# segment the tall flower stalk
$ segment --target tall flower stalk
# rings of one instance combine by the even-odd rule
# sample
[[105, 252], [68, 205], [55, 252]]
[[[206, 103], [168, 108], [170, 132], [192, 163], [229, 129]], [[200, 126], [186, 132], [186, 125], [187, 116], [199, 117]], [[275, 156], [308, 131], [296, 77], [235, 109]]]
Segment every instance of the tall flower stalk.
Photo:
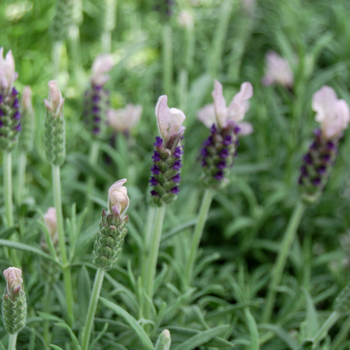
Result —
[[314, 133], [314, 140], [307, 153], [303, 158], [303, 164], [300, 170], [299, 184], [302, 194], [302, 201], [298, 201], [293, 212], [282, 241], [280, 247], [276, 262], [272, 271], [272, 276], [268, 291], [267, 298], [263, 315], [263, 322], [267, 324], [270, 320], [276, 297], [276, 289], [280, 283], [283, 275], [284, 268], [300, 222], [305, 208], [305, 203], [313, 203], [320, 197], [324, 189], [331, 171], [335, 163], [339, 141], [343, 135], [343, 130], [346, 129], [350, 119], [350, 112], [349, 107], [344, 100], [338, 100], [334, 90], [328, 86], [324, 86], [313, 95], [312, 107], [316, 114], [315, 120], [321, 123], [321, 129], [316, 129]]
[[[181, 161], [183, 151], [182, 150], [181, 141], [185, 129], [182, 125], [186, 117], [181, 110], [174, 108], [169, 108], [167, 104], [167, 95], [159, 96], [155, 112], [160, 136], [156, 137], [156, 142], [154, 143], [153, 164], [151, 171], [152, 175], [150, 181], [152, 188], [151, 193], [153, 202], [157, 207], [153, 232], [149, 243], [151, 244], [145, 248], [148, 254], [148, 259], [146, 263], [147, 268], [143, 277], [146, 293], [151, 300], [153, 297], [155, 275], [162, 229], [166, 206], [176, 200], [179, 192], [179, 183], [181, 179], [180, 172], [182, 166]], [[150, 305], [146, 303], [145, 312], [145, 317], [148, 318], [150, 313]]]
[[[113, 61], [111, 55], [100, 55], [95, 60], [92, 67], [92, 74], [89, 87], [85, 92], [83, 117], [86, 127], [92, 136], [93, 140], [90, 147], [89, 158], [89, 163], [93, 168], [97, 164], [99, 152], [99, 139], [104, 136], [107, 123], [107, 111], [109, 107], [109, 92], [103, 87], [109, 79], [107, 73], [113, 68]], [[87, 197], [91, 196], [94, 192], [95, 180], [94, 176], [89, 176], [87, 183]], [[89, 212], [91, 213], [93, 209], [93, 203], [88, 199]]]
[[126, 211], [129, 205], [129, 199], [127, 193], [127, 188], [123, 185], [127, 180], [123, 179], [114, 183], [110, 188], [108, 194], [108, 199], [109, 209], [108, 214], [104, 209], [102, 212], [102, 218], [100, 224], [99, 231], [94, 246], [94, 264], [97, 268], [93, 289], [90, 300], [88, 312], [85, 325], [82, 343], [82, 350], [88, 350], [91, 331], [99, 297], [104, 277], [105, 271], [109, 271], [113, 266], [117, 259], [127, 233], [126, 225], [128, 222], [128, 217]]
[[57, 225], [61, 258], [63, 266], [64, 281], [67, 305], [67, 310], [70, 324], [72, 324], [74, 319], [73, 304], [73, 291], [71, 275], [67, 254], [65, 240], [64, 222], [63, 218], [61, 194], [60, 168], [63, 164], [66, 156], [65, 147], [65, 122], [63, 112], [64, 99], [59, 89], [58, 89], [56, 81], [51, 81], [48, 83], [49, 87], [49, 93], [48, 100], [44, 100], [46, 111], [44, 138], [44, 144], [46, 157], [51, 166], [52, 170], [53, 192], [57, 218]]
[[33, 147], [33, 134], [34, 114], [32, 104], [32, 92], [30, 87], [26, 86], [23, 91], [22, 102], [21, 132], [19, 137], [19, 141], [18, 148], [20, 152], [19, 156], [18, 177], [18, 198], [19, 204], [23, 199], [25, 188], [25, 177], [26, 169], [27, 153], [31, 151]]
[[101, 38], [102, 48], [102, 52], [105, 53], [110, 53], [111, 51], [111, 35], [113, 30], [116, 26], [116, 18], [117, 4], [117, 0], [103, 0], [104, 4], [103, 21], [102, 20], [103, 26], [103, 32]]
[[232, 166], [238, 145], [238, 137], [242, 129], [246, 135], [251, 132], [252, 128], [249, 124], [241, 122], [249, 106], [248, 100], [252, 97], [253, 93], [252, 85], [248, 82], [243, 83], [240, 90], [234, 97], [228, 108], [222, 93], [222, 85], [217, 81], [215, 81], [213, 94], [214, 104], [205, 106], [198, 114], [198, 118], [207, 126], [211, 126], [210, 131], [210, 135], [203, 145], [201, 153], [203, 172], [202, 180], [205, 187], [207, 188], [203, 196], [197, 223], [194, 234], [187, 263], [185, 279], [188, 287], [192, 282], [194, 265], [205, 224], [215, 190], [227, 185], [228, 181], [227, 177], [229, 170]]

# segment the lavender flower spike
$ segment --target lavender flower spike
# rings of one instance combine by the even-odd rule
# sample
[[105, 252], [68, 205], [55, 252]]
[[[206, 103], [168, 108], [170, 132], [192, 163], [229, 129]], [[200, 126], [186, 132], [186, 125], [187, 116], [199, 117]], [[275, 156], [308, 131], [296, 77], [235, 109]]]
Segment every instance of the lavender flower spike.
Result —
[[109, 79], [109, 75], [107, 74], [112, 68], [114, 64], [111, 55], [100, 55], [95, 60], [92, 67], [92, 73], [89, 87], [85, 93], [84, 108], [84, 112], [83, 114], [85, 123], [91, 134], [95, 137], [99, 137], [103, 136], [106, 128], [107, 120], [107, 111], [109, 107], [109, 92], [103, 87]]
[[156, 141], [154, 144], [153, 165], [151, 169], [152, 175], [150, 182], [153, 188], [151, 191], [154, 203], [159, 207], [165, 204], [169, 204], [176, 200], [179, 191], [180, 173], [182, 165], [181, 160], [183, 152], [181, 144], [181, 140], [185, 129], [182, 125], [186, 117], [181, 110], [174, 108], [169, 108], [167, 104], [167, 96], [165, 95], [159, 97], [155, 110], [160, 137], [156, 137]]
[[299, 183], [302, 189], [304, 200], [308, 202], [314, 202], [320, 195], [324, 189], [331, 171], [335, 163], [338, 150], [339, 141], [343, 135], [343, 130], [346, 129], [350, 120], [350, 109], [346, 102], [338, 99], [333, 89], [327, 86], [324, 86], [313, 95], [312, 106], [313, 110], [317, 113], [315, 119], [321, 123], [321, 129], [316, 129], [314, 133], [314, 140], [309, 148], [308, 152], [303, 158], [303, 164], [301, 168], [301, 173], [299, 179]]
[[10, 152], [13, 150], [16, 144], [19, 133], [21, 129], [20, 122], [21, 115], [19, 109], [18, 91], [13, 86], [14, 83], [18, 76], [18, 75], [15, 71], [15, 62], [11, 51], [8, 51], [5, 58], [3, 58], [3, 48], [0, 48], [0, 149]]
[[249, 134], [254, 130], [250, 123], [242, 122], [245, 114], [249, 108], [249, 104], [248, 100], [252, 97], [253, 93], [252, 85], [248, 82], [243, 83], [240, 90], [234, 97], [228, 108], [222, 93], [222, 85], [217, 81], [215, 81], [214, 90], [212, 94], [214, 99], [214, 104], [207, 105], [198, 112], [197, 118], [210, 128], [210, 135], [204, 143], [201, 152], [201, 159], [204, 172], [202, 178], [204, 185], [210, 188], [219, 188], [225, 185], [228, 181], [226, 177], [236, 155], [236, 149], [238, 145], [238, 136]]

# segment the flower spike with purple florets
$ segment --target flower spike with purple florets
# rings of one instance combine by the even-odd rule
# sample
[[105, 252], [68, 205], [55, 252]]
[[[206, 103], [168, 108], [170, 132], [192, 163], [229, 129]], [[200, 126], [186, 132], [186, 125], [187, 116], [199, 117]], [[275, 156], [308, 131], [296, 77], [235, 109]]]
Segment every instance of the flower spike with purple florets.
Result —
[[151, 194], [154, 202], [157, 206], [161, 206], [165, 204], [169, 204], [176, 200], [179, 189], [179, 183], [181, 179], [180, 173], [182, 165], [181, 162], [183, 151], [180, 143], [185, 129], [182, 125], [185, 119], [185, 115], [181, 110], [174, 108], [169, 108], [167, 104], [167, 96], [165, 95], [159, 97], [155, 110], [160, 137], [158, 135], [154, 144], [153, 163], [151, 170], [152, 175], [150, 181], [152, 187]]
[[210, 135], [204, 143], [200, 155], [204, 172], [202, 179], [205, 186], [211, 188], [220, 188], [229, 182], [226, 177], [230, 168], [233, 164], [234, 159], [238, 145], [238, 136], [252, 134], [253, 128], [250, 123], [242, 122], [245, 114], [249, 108], [249, 104], [248, 100], [252, 97], [253, 93], [252, 85], [248, 82], [242, 83], [240, 92], [235, 95], [230, 105], [226, 108], [226, 102], [222, 94], [222, 85], [216, 80], [213, 93], [214, 104], [205, 106], [198, 113], [197, 118], [210, 128]]
[[15, 80], [17, 79], [18, 75], [15, 71], [15, 62], [11, 51], [8, 51], [5, 58], [3, 58], [3, 48], [0, 48], [0, 149], [11, 152], [14, 148], [17, 142], [18, 136], [21, 129], [20, 118], [21, 120], [21, 114], [19, 110], [20, 105], [18, 98], [18, 91], [13, 86]]
[[303, 199], [307, 202], [314, 202], [320, 195], [324, 189], [331, 171], [335, 163], [338, 150], [339, 141], [343, 135], [343, 130], [346, 129], [350, 119], [350, 112], [349, 107], [345, 101], [338, 99], [333, 89], [327, 86], [324, 86], [313, 95], [312, 106], [313, 110], [317, 113], [315, 119], [321, 123], [321, 129], [316, 129], [314, 133], [314, 140], [307, 153], [303, 158], [303, 163], [300, 169], [299, 183], [302, 189], [303, 195]]
[[84, 110], [83, 114], [85, 123], [91, 134], [96, 138], [103, 136], [107, 125], [107, 111], [109, 107], [109, 92], [103, 87], [109, 79], [107, 73], [113, 68], [113, 60], [111, 55], [100, 55], [95, 60], [92, 67], [92, 74], [89, 87], [85, 93], [84, 106]]

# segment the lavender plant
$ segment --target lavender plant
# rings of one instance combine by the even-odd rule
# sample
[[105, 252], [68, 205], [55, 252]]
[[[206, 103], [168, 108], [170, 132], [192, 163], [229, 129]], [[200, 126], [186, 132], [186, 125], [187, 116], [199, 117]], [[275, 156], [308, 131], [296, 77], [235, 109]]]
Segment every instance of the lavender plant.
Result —
[[60, 167], [64, 163], [66, 155], [65, 148], [65, 121], [63, 113], [64, 99], [62, 96], [61, 91], [58, 89], [56, 80], [48, 82], [49, 90], [48, 100], [44, 100], [46, 110], [44, 144], [47, 161], [51, 164], [52, 172], [53, 192], [55, 205], [57, 216], [57, 223], [60, 249], [62, 262], [64, 265], [63, 271], [64, 277], [68, 316], [69, 318], [68, 322], [72, 323], [74, 318], [73, 309], [73, 292], [71, 274], [66, 249], [64, 224], [62, 208], [61, 191]]
[[3, 48], [0, 48], [0, 147], [3, 152], [4, 162], [4, 187], [6, 211], [7, 226], [13, 226], [14, 222], [13, 214], [12, 193], [12, 152], [16, 145], [21, 126], [20, 119], [21, 119], [20, 106], [18, 98], [18, 91], [14, 88], [14, 83], [19, 74], [15, 72], [15, 63], [13, 55], [11, 51], [7, 53], [5, 59], [3, 56]]
[[[170, 204], [175, 201], [179, 192], [180, 172], [182, 166], [181, 161], [183, 152], [181, 142], [185, 128], [182, 125], [186, 117], [182, 111], [176, 108], [169, 108], [167, 104], [167, 95], [159, 96], [155, 111], [159, 133], [154, 144], [153, 163], [151, 170], [152, 175], [150, 181], [152, 188], [151, 193], [153, 202], [158, 208], [155, 215], [154, 231], [151, 237], [145, 236], [150, 240], [145, 243], [148, 254], [147, 265], [143, 279], [146, 292], [149, 298], [152, 299], [153, 295], [155, 275], [162, 229], [166, 205]], [[145, 313], [146, 317], [149, 317], [149, 307], [147, 307]]]
[[123, 179], [116, 182], [109, 188], [108, 195], [108, 202], [109, 210], [107, 214], [103, 208], [102, 216], [97, 237], [94, 246], [94, 264], [97, 268], [97, 271], [93, 289], [90, 300], [88, 312], [85, 325], [82, 343], [82, 350], [87, 350], [89, 346], [89, 341], [98, 300], [102, 285], [105, 272], [110, 270], [116, 261], [121, 250], [127, 232], [126, 225], [128, 222], [128, 217], [126, 211], [129, 205], [129, 198], [127, 194], [127, 188], [123, 185], [127, 180]]

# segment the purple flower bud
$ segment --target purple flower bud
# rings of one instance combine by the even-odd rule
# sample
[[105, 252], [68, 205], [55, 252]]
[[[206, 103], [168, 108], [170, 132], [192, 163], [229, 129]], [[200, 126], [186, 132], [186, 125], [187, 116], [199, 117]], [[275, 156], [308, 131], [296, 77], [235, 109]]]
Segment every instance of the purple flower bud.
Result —
[[155, 165], [153, 165], [151, 169], [151, 172], [156, 175], [158, 175], [160, 173], [160, 169]]
[[156, 186], [158, 184], [157, 180], [153, 177], [150, 177], [152, 178], [148, 181], [150, 182], [152, 186]]
[[174, 194], [178, 194], [180, 191], [178, 186], [177, 186], [173, 188], [172, 187], [171, 192]]
[[18, 99], [16, 97], [15, 101], [14, 99], [13, 108], [19, 108], [20, 106]]
[[203, 158], [202, 160], [202, 164], [201, 162], [202, 167], [208, 166], [207, 165], [207, 164], [205, 160]]
[[217, 166], [218, 169], [222, 170], [226, 168], [227, 166], [225, 161], [220, 161], [218, 165]]
[[335, 144], [331, 141], [328, 141], [327, 143], [327, 147], [330, 151], [331, 150], [335, 148]]
[[320, 137], [322, 133], [321, 129], [316, 129], [314, 130], [314, 134], [316, 137]]
[[101, 118], [96, 116], [97, 117], [93, 117], [95, 118], [93, 119], [95, 123], [99, 123], [101, 120]]
[[12, 95], [15, 96], [19, 94], [17, 90], [14, 88], [12, 90]]
[[151, 190], [150, 192], [152, 196], [158, 196], [158, 194], [155, 190]]
[[217, 181], [221, 181], [224, 177], [224, 175], [222, 171], [218, 171], [216, 175], [214, 177]]
[[94, 85], [93, 84], [93, 89], [94, 87], [95, 91], [101, 91], [102, 90], [102, 86]]
[[209, 146], [213, 144], [213, 137], [211, 136], [204, 142], [204, 146]]
[[229, 135], [227, 135], [224, 140], [223, 143], [224, 146], [229, 146], [232, 142], [232, 137]]
[[183, 154], [183, 150], [182, 152], [181, 147], [177, 147], [174, 152], [174, 157], [179, 158], [181, 158], [179, 157]]
[[326, 171], [326, 167], [323, 165], [321, 166], [317, 169], [317, 172], [321, 175], [325, 173]]
[[241, 128], [240, 127], [236, 125], [234, 128], [234, 133], [237, 134], [241, 131]]
[[227, 149], [223, 149], [220, 154], [220, 157], [225, 159], [226, 158], [229, 156], [229, 153]]
[[176, 183], [180, 183], [181, 178], [180, 174], [176, 174], [173, 178], [173, 181]]
[[303, 183], [303, 178], [301, 175], [298, 180], [299, 185], [302, 185]]
[[156, 139], [156, 143], [155, 141], [154, 146], [161, 146], [163, 142], [162, 138], [157, 136]]
[[13, 119], [18, 120], [20, 119], [21, 115], [19, 111], [16, 111], [14, 115], [13, 114]]
[[321, 179], [318, 177], [313, 180], [312, 181], [313, 185], [318, 186], [321, 184]]
[[300, 169], [301, 172], [303, 176], [307, 176], [308, 174], [307, 170], [305, 166], [302, 166]]
[[211, 132], [212, 134], [216, 133], [217, 129], [215, 124], [213, 124], [211, 128]]
[[330, 155], [326, 154], [324, 155], [322, 156], [324, 157], [322, 157], [325, 162], [329, 162], [330, 160]]
[[4, 103], [3, 102], [3, 96], [4, 95], [0, 94], [0, 104]]
[[304, 158], [303, 158], [306, 163], [310, 165], [311, 163], [312, 165], [312, 158], [310, 154], [309, 153], [305, 155]]
[[21, 124], [18, 124], [15, 128], [15, 130], [19, 132], [20, 130], [21, 132]]
[[0, 116], [3, 116], [4, 114], [3, 110], [1, 108], [0, 110]]
[[100, 110], [100, 108], [96, 106], [95, 105], [92, 109], [92, 110], [94, 114], [98, 114]]
[[179, 160], [175, 162], [173, 166], [173, 169], [179, 171], [182, 166], [181, 161]]
[[160, 154], [156, 151], [154, 151], [154, 153], [152, 157], [152, 159], [156, 162], [160, 161], [161, 159]]
[[100, 132], [100, 128], [96, 127], [93, 129], [93, 133], [96, 134], [98, 134]]
[[204, 157], [208, 156], [208, 150], [206, 148], [202, 148], [201, 153], [202, 156]]
[[0, 127], [2, 127], [4, 125], [2, 121], [0, 119]]
[[100, 101], [100, 96], [98, 95], [94, 95], [92, 99], [94, 103], [96, 103]]
[[310, 149], [312, 150], [315, 150], [317, 145], [316, 142], [314, 142], [310, 145]]

